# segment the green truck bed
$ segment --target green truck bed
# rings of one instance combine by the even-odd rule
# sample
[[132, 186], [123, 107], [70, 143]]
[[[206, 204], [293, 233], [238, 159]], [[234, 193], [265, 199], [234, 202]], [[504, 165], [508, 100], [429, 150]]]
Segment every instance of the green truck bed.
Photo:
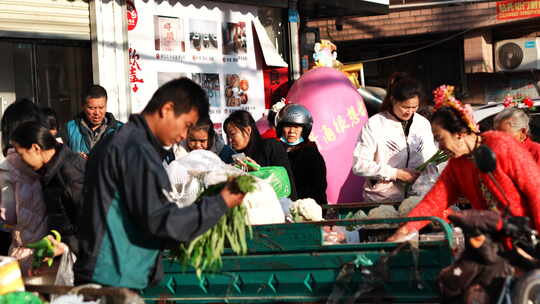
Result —
[[[438, 298], [435, 280], [440, 270], [450, 264], [453, 260], [454, 241], [451, 227], [439, 218], [429, 217], [425, 218], [411, 218], [356, 220], [339, 220], [318, 222], [254, 226], [254, 238], [248, 241], [249, 253], [244, 256], [238, 256], [227, 253], [223, 257], [223, 267], [221, 273], [205, 274], [198, 278], [193, 269], [188, 268], [184, 271], [183, 266], [171, 259], [164, 260], [165, 277], [157, 286], [144, 290], [143, 297], [147, 303], [165, 301], [169, 302], [210, 303], [224, 302], [237, 303], [268, 302], [325, 302], [329, 299], [335, 303], [354, 301], [359, 302], [372, 302], [378, 299], [385, 299], [394, 302], [437, 302]], [[361, 227], [375, 223], [400, 223], [413, 220], [428, 220], [436, 223], [441, 230], [442, 237], [435, 241], [421, 241], [418, 246], [413, 246], [408, 243], [363, 242], [352, 244], [324, 245], [322, 226], [346, 226], [357, 225]], [[370, 234], [370, 230], [365, 230], [362, 235]]]

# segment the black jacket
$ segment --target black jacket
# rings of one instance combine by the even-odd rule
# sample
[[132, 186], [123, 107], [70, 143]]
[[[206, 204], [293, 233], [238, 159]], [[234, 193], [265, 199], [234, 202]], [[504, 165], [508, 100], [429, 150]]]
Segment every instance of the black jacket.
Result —
[[304, 142], [294, 147], [284, 146], [291, 149], [287, 152], [295, 180], [297, 194], [299, 199], [308, 198], [312, 198], [317, 201], [318, 204], [327, 204], [326, 190], [327, 186], [326, 173], [326, 167], [325, 162], [315, 143], [311, 142]]
[[238, 151], [244, 153], [255, 161], [261, 166], [281, 166], [286, 168], [291, 184], [291, 194], [289, 197], [293, 200], [297, 200], [297, 192], [295, 184], [295, 178], [285, 149], [281, 143], [275, 139], [261, 139], [258, 143], [254, 145], [251, 149], [243, 151]]
[[142, 115], [132, 115], [129, 122], [122, 127], [117, 133], [102, 140], [94, 149], [88, 161], [84, 191], [83, 215], [81, 219], [86, 224], [79, 229], [80, 254], [74, 267], [76, 283], [94, 282], [104, 285], [137, 289], [142, 289], [148, 286], [150, 279], [156, 280], [160, 276], [159, 265], [159, 252], [166, 244], [187, 242], [203, 233], [218, 222], [228, 209], [221, 195], [206, 197], [191, 206], [180, 208], [175, 204], [171, 195], [172, 189], [168, 176], [162, 164], [166, 152], [151, 131]]
[[49, 229], [54, 229], [60, 232], [63, 241], [77, 254], [78, 250], [78, 243], [76, 237], [79, 225], [78, 216], [81, 209], [83, 184], [86, 161], [78, 154], [72, 151], [66, 145], [58, 144], [55, 148], [56, 152], [52, 159], [43, 167], [38, 172], [41, 176], [41, 180], [43, 191], [43, 196], [47, 211]]

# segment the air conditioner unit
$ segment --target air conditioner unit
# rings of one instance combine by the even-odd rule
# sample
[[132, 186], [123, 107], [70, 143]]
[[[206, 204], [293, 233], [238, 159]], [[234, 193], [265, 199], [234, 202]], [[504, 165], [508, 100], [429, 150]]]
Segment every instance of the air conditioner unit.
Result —
[[500, 41], [495, 43], [495, 51], [494, 55], [496, 71], [516, 71], [540, 69], [540, 37], [533, 37], [531, 38], [523, 38], [506, 40]]

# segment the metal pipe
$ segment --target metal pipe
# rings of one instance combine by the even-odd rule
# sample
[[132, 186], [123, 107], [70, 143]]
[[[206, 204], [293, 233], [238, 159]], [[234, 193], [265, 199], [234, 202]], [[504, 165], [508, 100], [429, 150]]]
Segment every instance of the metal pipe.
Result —
[[299, 78], [301, 73], [300, 54], [299, 34], [300, 18], [298, 14], [298, 0], [289, 0], [288, 17], [289, 43], [290, 60], [289, 65], [289, 76], [291, 80], [295, 80]]

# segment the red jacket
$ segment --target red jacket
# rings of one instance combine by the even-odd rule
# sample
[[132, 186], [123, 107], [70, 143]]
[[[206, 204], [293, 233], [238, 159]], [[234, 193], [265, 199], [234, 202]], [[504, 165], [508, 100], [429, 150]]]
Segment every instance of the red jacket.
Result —
[[[533, 227], [540, 231], [540, 168], [525, 148], [510, 135], [505, 133], [494, 131], [482, 133], [482, 143], [487, 145], [495, 152], [497, 160], [497, 167], [493, 174], [501, 186], [509, 201], [509, 212], [515, 216], [529, 216], [533, 222]], [[475, 165], [473, 160], [466, 156], [462, 156], [450, 160], [448, 164], [433, 187], [419, 204], [409, 213], [408, 217], [429, 216], [438, 216], [446, 219], [447, 213], [447, 208], [455, 202], [460, 195], [468, 199], [474, 209], [488, 209], [487, 204], [480, 190], [480, 179], [482, 179], [486, 187], [501, 204], [507, 205], [506, 201], [488, 175], [480, 172]], [[409, 222], [406, 228], [419, 230], [429, 222]]]
[[536, 163], [540, 165], [540, 144], [536, 142], [535, 142], [529, 138], [528, 138], [522, 143], [524, 146], [531, 154]]

